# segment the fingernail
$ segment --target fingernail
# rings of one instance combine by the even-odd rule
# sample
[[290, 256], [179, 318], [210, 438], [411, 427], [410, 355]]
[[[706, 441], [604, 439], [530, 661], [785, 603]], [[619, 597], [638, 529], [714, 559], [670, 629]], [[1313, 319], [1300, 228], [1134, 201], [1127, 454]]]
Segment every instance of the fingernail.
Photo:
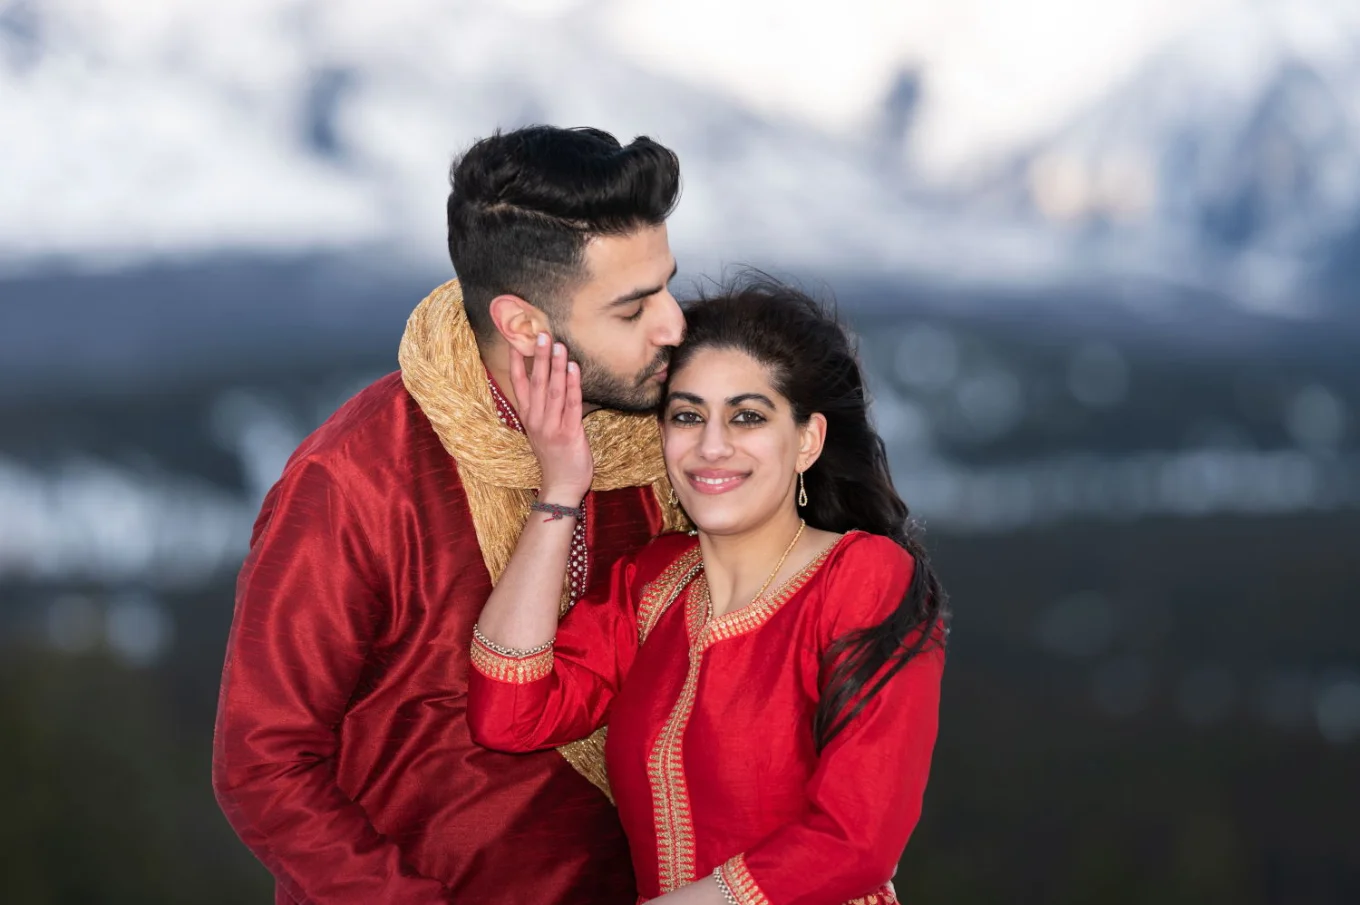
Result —
[[537, 336], [537, 345], [541, 347], [547, 345], [549, 340], [548, 334], [544, 333], [539, 333]]
[[553, 349], [553, 353], [554, 357], [559, 357], [563, 354], [564, 350], [564, 346], [559, 343], [555, 343]]
[[574, 362], [569, 362], [567, 366], [568, 372], [573, 374], [577, 373], [578, 369], [578, 365]]

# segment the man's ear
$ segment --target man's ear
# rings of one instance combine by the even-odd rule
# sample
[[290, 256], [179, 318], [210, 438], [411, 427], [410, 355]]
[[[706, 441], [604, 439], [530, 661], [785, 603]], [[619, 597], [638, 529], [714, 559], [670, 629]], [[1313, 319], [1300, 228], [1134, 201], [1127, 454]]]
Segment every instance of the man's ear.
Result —
[[502, 294], [492, 300], [489, 307], [489, 313], [496, 330], [509, 345], [527, 358], [533, 358], [538, 333], [550, 332], [547, 317], [541, 310], [518, 296], [511, 294]]

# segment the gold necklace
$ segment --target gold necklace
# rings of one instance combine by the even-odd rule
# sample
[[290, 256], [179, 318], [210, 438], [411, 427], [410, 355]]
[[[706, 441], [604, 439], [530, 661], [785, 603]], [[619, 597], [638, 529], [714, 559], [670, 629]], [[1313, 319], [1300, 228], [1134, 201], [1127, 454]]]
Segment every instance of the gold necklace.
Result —
[[[777, 575], [805, 529], [806, 523], [804, 519], [800, 519], [800, 526], [773, 570], [769, 575], [758, 592], [748, 604], [748, 606], [755, 603], [762, 598], [772, 582]], [[714, 617], [711, 596], [708, 602], [708, 616], [710, 620]]]

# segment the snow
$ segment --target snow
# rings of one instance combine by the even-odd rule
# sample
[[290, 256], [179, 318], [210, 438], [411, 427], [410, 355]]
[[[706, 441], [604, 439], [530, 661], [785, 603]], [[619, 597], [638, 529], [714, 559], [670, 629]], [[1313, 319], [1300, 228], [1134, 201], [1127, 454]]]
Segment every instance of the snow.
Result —
[[[0, 0], [0, 274], [39, 267], [114, 267], [183, 254], [351, 252], [445, 274], [443, 208], [449, 162], [460, 150], [492, 129], [536, 121], [603, 126], [625, 140], [646, 133], [677, 149], [684, 163], [685, 195], [672, 225], [673, 242], [691, 273], [738, 261], [811, 272], [832, 268], [978, 284], [1039, 284], [1111, 274], [1222, 291], [1256, 308], [1299, 314], [1300, 289], [1360, 217], [1360, 9], [1345, 0], [1116, 0], [1094, 5], [1068, 0], [965, 0], [952, 4], [847, 0], [811, 16], [793, 16], [775, 2], [673, 4], [650, 0], [389, 0], [253, 0], [215, 5], [162, 0]], [[921, 91], [906, 137], [888, 134], [887, 99], [895, 83], [919, 72]], [[1255, 219], [1246, 235], [1224, 237], [1240, 207]], [[1095, 213], [1102, 239], [1083, 228]]]

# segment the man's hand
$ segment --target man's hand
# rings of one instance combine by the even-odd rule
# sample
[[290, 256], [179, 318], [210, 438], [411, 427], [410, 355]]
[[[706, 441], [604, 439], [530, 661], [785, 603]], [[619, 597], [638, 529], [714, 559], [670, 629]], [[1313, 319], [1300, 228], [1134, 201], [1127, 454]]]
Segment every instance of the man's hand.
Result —
[[532, 374], [526, 374], [525, 358], [512, 347], [510, 351], [510, 371], [512, 387], [520, 407], [519, 417], [542, 471], [542, 484], [539, 495], [542, 501], [577, 507], [589, 489], [593, 476], [593, 462], [583, 425], [583, 409], [579, 365], [568, 361], [565, 347], [544, 333], [539, 335], [533, 358]]

